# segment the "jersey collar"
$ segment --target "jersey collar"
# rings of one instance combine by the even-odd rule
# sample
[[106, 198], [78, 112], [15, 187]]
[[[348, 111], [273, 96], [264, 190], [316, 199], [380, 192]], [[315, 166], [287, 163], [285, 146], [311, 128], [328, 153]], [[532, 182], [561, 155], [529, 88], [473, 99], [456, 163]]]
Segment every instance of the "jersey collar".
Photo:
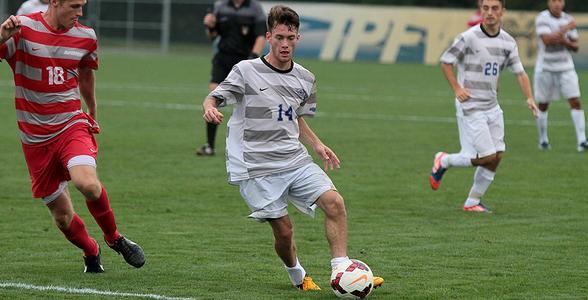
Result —
[[261, 56], [260, 58], [263, 63], [268, 67], [274, 71], [280, 73], [287, 73], [291, 72], [294, 66], [294, 63], [291, 59], [291, 64], [290, 68], [286, 70], [282, 70], [278, 69], [273, 66], [268, 62], [267, 61], [264, 56]]
[[500, 26], [498, 32], [494, 35], [490, 35], [485, 29], [483, 26], [483, 24], [480, 24], [480, 27], [483, 33], [487, 36], [491, 38], [495, 38], [496, 37], [500, 34], [501, 30]]

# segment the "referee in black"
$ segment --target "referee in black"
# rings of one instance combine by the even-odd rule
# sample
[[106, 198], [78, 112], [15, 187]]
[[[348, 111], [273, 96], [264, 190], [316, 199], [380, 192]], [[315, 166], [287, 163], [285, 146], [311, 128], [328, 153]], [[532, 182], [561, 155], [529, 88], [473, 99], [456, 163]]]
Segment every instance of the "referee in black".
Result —
[[[218, 46], [218, 51], [214, 56], [212, 62], [212, 76], [209, 86], [209, 91], [214, 90], [228, 75], [234, 65], [242, 60], [255, 58], [259, 57], [265, 45], [266, 21], [266, 16], [260, 3], [256, 0], [219, 0], [215, 2], [213, 12], [206, 15], [203, 21], [208, 36], [212, 41], [219, 37]], [[207, 123], [207, 143], [196, 151], [197, 155], [204, 156], [212, 156], [215, 152], [215, 139], [217, 128], [216, 124]]]

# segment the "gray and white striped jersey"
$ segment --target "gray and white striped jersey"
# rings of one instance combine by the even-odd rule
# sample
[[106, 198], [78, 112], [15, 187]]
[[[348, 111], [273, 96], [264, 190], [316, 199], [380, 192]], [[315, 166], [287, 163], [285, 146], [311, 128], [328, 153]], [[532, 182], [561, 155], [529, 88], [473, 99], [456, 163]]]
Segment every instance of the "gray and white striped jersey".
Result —
[[[546, 71], [557, 72], [571, 70], [575, 68], [570, 50], [561, 44], [545, 45], [541, 39], [541, 35], [554, 33], [560, 31], [561, 27], [570, 23], [573, 19], [569, 14], [562, 12], [559, 18], [554, 17], [547, 9], [538, 14], [535, 20], [536, 32], [538, 39], [538, 50], [535, 68], [536, 73], [544, 70]], [[567, 38], [573, 40], [578, 40], [578, 30], [574, 29], [566, 33]]]
[[497, 84], [500, 73], [506, 67], [515, 74], [523, 73], [524, 69], [519, 57], [517, 45], [515, 39], [501, 28], [496, 36], [491, 36], [479, 25], [471, 28], [457, 36], [452, 45], [445, 51], [440, 60], [443, 63], [456, 65], [458, 70], [457, 79], [459, 84], [470, 91], [471, 96], [469, 100], [459, 103], [464, 113], [480, 110], [489, 110], [498, 105], [497, 98]]
[[314, 116], [316, 109], [316, 92], [315, 75], [294, 62], [291, 69], [284, 71], [275, 68], [262, 58], [242, 61], [235, 65], [225, 80], [213, 91], [208, 95], [222, 101], [220, 105], [234, 105], [233, 113], [228, 123], [226, 146], [228, 181], [232, 183], [251, 178], [277, 173], [298, 168], [312, 162], [312, 158], [299, 140], [298, 116]]

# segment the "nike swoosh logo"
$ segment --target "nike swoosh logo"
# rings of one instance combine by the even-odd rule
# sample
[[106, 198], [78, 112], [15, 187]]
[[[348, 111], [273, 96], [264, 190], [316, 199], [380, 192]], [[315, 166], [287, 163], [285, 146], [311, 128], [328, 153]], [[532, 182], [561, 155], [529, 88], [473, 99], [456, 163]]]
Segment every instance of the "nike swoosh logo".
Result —
[[41, 49], [40, 48], [32, 48], [32, 51], [36, 51]]
[[263, 92], [264, 91], [268, 89], [270, 87], [265, 87], [267, 88], [260, 88], [259, 90]]
[[366, 274], [363, 275], [359, 277], [355, 280], [350, 283], [349, 286], [352, 285], [361, 280], [366, 281], [368, 280], [368, 278]]

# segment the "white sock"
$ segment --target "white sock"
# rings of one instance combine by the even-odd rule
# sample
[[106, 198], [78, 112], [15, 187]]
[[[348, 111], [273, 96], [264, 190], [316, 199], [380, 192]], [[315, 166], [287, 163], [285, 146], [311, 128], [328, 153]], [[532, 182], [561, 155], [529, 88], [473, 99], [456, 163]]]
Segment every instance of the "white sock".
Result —
[[[445, 168], [452, 167], [450, 166], [459, 167], [471, 167], [472, 165], [471, 160], [472, 159], [460, 153], [456, 153], [454, 154], [449, 154], [445, 155], [441, 161], [442, 166]], [[443, 160], [445, 159], [446, 161], [446, 165], [444, 166]]]
[[296, 265], [293, 267], [284, 266], [286, 270], [293, 285], [296, 286], [301, 285], [306, 274], [305, 270], [300, 264], [297, 258], [296, 260]]
[[334, 269], [341, 263], [345, 261], [349, 260], [349, 257], [347, 256], [343, 256], [345, 257], [336, 257], [331, 259], [331, 268]]
[[538, 114], [536, 121], [539, 135], [539, 142], [541, 143], [545, 142], [549, 143], [548, 135], [547, 134], [548, 117], [548, 113], [546, 110], [545, 112], [539, 111]]
[[572, 109], [571, 112], [571, 116], [575, 127], [578, 144], [580, 144], [586, 141], [585, 126], [585, 119], [584, 110]]
[[465, 208], [479, 204], [481, 197], [483, 196], [494, 179], [495, 173], [485, 168], [478, 166], [476, 169], [474, 176], [474, 182], [471, 189], [467, 199], [464, 204]]

